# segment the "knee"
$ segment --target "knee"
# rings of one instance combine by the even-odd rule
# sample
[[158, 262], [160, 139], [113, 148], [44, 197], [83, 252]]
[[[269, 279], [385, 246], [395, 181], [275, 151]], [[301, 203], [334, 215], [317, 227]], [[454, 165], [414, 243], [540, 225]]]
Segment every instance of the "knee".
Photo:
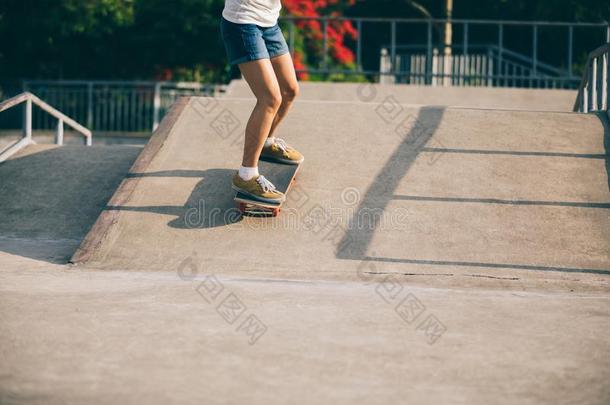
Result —
[[282, 100], [285, 102], [290, 102], [294, 100], [298, 95], [300, 90], [299, 87], [298, 83], [294, 83], [282, 89]]
[[282, 95], [280, 91], [271, 91], [267, 93], [261, 97], [259, 97], [258, 102], [268, 109], [276, 111], [279, 109], [282, 102]]

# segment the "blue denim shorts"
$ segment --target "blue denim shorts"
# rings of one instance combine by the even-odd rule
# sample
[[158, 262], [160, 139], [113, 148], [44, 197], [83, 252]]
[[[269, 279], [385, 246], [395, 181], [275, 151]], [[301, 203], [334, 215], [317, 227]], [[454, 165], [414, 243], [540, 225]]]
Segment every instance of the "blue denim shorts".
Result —
[[271, 27], [263, 27], [253, 24], [235, 24], [222, 17], [221, 24], [221, 31], [223, 40], [230, 64], [235, 65], [250, 61], [262, 59], [270, 59], [288, 53], [289, 49], [287, 45], [284, 37], [278, 24]]

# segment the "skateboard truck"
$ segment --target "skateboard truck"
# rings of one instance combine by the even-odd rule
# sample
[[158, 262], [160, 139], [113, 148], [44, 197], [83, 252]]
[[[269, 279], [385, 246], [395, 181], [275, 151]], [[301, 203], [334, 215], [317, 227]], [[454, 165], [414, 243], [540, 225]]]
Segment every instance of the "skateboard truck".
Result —
[[240, 211], [242, 215], [257, 216], [270, 216], [274, 217], [278, 216], [281, 210], [281, 207], [270, 208], [261, 206], [253, 203], [249, 203], [236, 201], [237, 206]]

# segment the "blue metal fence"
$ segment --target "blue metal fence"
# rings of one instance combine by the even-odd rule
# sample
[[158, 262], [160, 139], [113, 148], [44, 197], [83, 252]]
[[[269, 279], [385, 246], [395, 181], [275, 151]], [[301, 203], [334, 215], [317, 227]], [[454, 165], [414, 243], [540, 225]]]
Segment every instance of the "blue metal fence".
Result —
[[[141, 132], [145, 133], [153, 131], [174, 101], [181, 96], [215, 96], [223, 93], [226, 86], [184, 82], [114, 81], [24, 81], [24, 90], [32, 92], [59, 110], [78, 121], [83, 123], [94, 132], [118, 133], [129, 132]], [[55, 123], [39, 111], [33, 111], [33, 129], [52, 129]]]
[[[469, 73], [461, 74], [460, 70], [445, 72], [433, 71], [449, 47], [451, 55], [471, 55], [482, 44], [495, 52], [495, 68], [483, 76], [489, 76], [489, 83], [496, 86], [577, 88], [581, 72], [574, 72], [574, 66], [578, 64], [577, 57], [590, 51], [605, 42], [610, 42], [610, 25], [605, 22], [586, 23], [582, 22], [512, 21], [455, 19], [387, 18], [349, 17], [308, 17], [286, 16], [280, 21], [287, 34], [290, 49], [294, 51], [299, 33], [294, 26], [307, 21], [316, 21], [321, 27], [323, 36], [317, 57], [319, 64], [300, 71], [323, 75], [341, 74], [346, 75], [365, 75], [377, 77], [380, 82], [385, 77], [397, 82], [404, 82], [406, 77], [414, 74], [422, 77], [423, 84], [434, 85], [439, 82], [438, 78], [467, 85], [479, 85], [483, 82], [487, 85], [488, 81], [472, 80]], [[340, 23], [349, 20], [356, 28], [358, 35], [349, 46], [355, 55], [354, 67], [336, 66], [329, 62], [330, 40], [327, 29], [334, 23]], [[400, 59], [405, 59], [400, 51], [409, 46], [415, 46], [421, 49], [418, 55], [422, 67], [417, 72], [405, 71]], [[364, 66], [363, 52], [370, 51], [375, 45], [380, 64]], [[508, 44], [517, 34], [524, 39], [519, 45], [529, 49], [527, 54], [520, 49], [509, 49]], [[451, 44], [447, 47], [442, 36], [443, 29], [450, 22], [453, 32]], [[502, 62], [504, 58], [510, 58], [518, 53], [522, 60], [512, 66]], [[553, 30], [552, 42], [542, 43], [541, 37], [545, 30]], [[549, 49], [561, 57], [558, 61], [543, 60]], [[384, 37], [383, 43], [373, 43], [371, 37]], [[579, 41], [580, 47], [576, 47], [577, 39], [585, 36], [591, 40]], [[559, 71], [549, 75], [548, 66], [555, 67]]]

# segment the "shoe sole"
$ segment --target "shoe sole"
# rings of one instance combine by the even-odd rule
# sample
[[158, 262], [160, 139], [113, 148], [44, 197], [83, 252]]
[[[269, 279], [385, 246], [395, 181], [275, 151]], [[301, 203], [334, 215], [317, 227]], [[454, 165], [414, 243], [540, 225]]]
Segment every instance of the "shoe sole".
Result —
[[286, 159], [271, 156], [267, 155], [261, 155], [261, 157], [265, 160], [274, 162], [279, 163], [291, 165], [297, 165], [301, 164], [304, 160], [304, 158], [303, 158], [299, 161], [297, 161]]
[[237, 192], [245, 195], [252, 198], [252, 199], [267, 203], [278, 204], [282, 204], [285, 200], [285, 196], [281, 199], [270, 199], [258, 196], [255, 195], [234, 185], [232, 185], [232, 189]]

